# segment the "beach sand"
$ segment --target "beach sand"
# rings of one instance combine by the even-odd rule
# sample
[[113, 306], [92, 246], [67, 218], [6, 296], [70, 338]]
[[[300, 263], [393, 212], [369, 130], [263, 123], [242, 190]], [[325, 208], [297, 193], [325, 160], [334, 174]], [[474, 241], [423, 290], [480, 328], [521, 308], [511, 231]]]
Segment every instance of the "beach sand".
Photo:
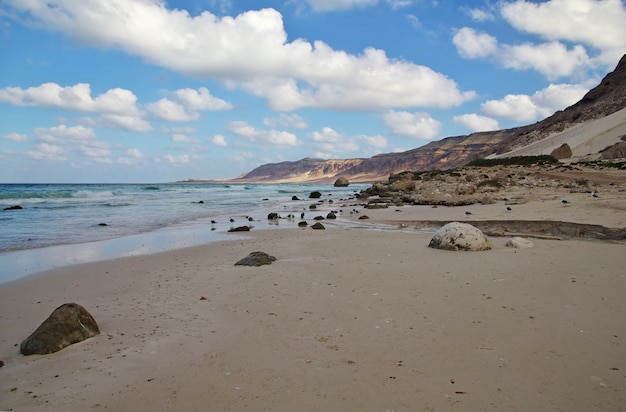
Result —
[[[326, 230], [290, 229], [251, 231], [248, 237], [177, 250], [66, 267], [0, 285], [0, 410], [25, 411], [107, 410], [184, 411], [517, 411], [622, 411], [626, 402], [626, 246], [622, 243], [570, 239], [564, 240], [531, 239], [535, 245], [532, 249], [505, 248], [507, 237], [490, 237], [495, 249], [483, 252], [451, 252], [427, 248], [432, 234], [411, 228], [410, 222], [421, 219], [469, 220], [463, 211], [470, 210], [472, 219], [512, 219], [502, 203], [451, 208], [418, 206], [361, 211], [350, 218], [353, 224], [338, 225], [325, 221]], [[66, 302], [80, 303], [96, 318], [102, 334], [49, 355], [20, 356], [19, 345], [55, 308]], [[603, 224], [612, 227], [625, 227], [622, 199], [606, 197], [607, 206], [593, 202], [588, 194], [572, 194], [569, 206], [560, 203], [561, 195], [547, 191], [513, 210], [517, 219], [553, 219]], [[233, 266], [235, 262], [258, 249], [278, 258], [273, 264], [260, 267]], [[357, 223], [361, 214], [370, 215], [370, 221]]]

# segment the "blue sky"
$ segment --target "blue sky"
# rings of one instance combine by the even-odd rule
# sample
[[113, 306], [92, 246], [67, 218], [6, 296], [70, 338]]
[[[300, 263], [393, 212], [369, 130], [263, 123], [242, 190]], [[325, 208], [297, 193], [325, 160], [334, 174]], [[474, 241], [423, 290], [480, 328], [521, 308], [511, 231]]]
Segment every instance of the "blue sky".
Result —
[[232, 178], [263, 164], [311, 157], [328, 158], [355, 158], [411, 149], [445, 137], [530, 124], [574, 103], [611, 71], [626, 51], [626, 4], [619, 0], [484, 1], [420, 0], [174, 0], [0, 0], [0, 182], [166, 182], [194, 178]]

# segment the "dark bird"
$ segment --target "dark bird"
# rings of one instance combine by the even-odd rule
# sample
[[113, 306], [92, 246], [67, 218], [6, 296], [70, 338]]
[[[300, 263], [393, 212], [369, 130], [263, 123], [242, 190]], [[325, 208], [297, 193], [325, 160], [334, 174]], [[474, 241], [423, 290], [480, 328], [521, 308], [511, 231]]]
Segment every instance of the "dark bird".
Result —
[[562, 201], [561, 199], [561, 203], [566, 204], [571, 203], [567, 200], [563, 199]]
[[512, 208], [511, 207], [507, 207], [506, 210], [508, 211], [512, 211]]
[[301, 219], [304, 219], [305, 214], [303, 211], [301, 214]]
[[595, 192], [590, 195], [594, 198], [599, 198], [599, 197]]
[[465, 211], [465, 213], [467, 216], [472, 215], [472, 213], [468, 211]]
[[254, 219], [252, 217], [248, 217], [248, 221], [253, 221]]
[[215, 220], [211, 220], [211, 222], [212, 224], [216, 224], [217, 222]]
[[235, 220], [232, 218], [230, 218], [230, 222], [233, 223], [234, 223]]

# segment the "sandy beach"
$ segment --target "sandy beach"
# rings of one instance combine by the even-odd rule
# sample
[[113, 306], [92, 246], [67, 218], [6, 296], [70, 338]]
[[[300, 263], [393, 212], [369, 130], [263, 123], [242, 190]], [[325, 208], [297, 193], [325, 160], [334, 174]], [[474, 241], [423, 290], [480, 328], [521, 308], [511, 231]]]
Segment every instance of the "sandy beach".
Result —
[[[561, 204], [562, 194], [545, 190], [508, 212], [502, 204], [449, 207], [408, 206], [360, 212], [349, 218], [353, 224], [335, 224], [325, 221], [326, 230], [300, 229], [254, 230], [246, 237], [150, 255], [129, 257], [61, 268], [0, 285], [0, 410], [25, 411], [129, 410], [174, 411], [430, 411], [453, 410], [622, 411], [626, 402], [626, 277], [624, 243], [577, 239], [556, 240], [532, 238], [533, 249], [505, 248], [508, 237], [489, 237], [495, 248], [484, 252], [451, 252], [427, 248], [432, 233], [414, 229], [412, 222], [420, 220], [449, 220], [512, 219], [546, 220], [552, 219], [626, 227], [622, 191], [594, 199], [584, 193], [569, 194], [570, 204]], [[19, 345], [55, 308], [68, 301], [82, 304], [97, 320], [102, 334], [49, 355], [19, 355]], [[235, 262], [254, 251], [263, 251], [278, 258], [273, 264], [259, 267], [234, 266]], [[366, 213], [370, 218], [365, 224], [357, 218]]]

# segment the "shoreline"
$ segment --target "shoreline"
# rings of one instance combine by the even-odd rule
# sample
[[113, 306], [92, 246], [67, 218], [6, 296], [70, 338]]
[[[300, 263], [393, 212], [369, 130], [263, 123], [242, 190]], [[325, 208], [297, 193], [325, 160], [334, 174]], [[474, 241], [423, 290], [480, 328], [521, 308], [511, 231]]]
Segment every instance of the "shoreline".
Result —
[[[361, 209], [341, 222], [322, 221], [327, 230], [292, 228], [251, 230], [244, 238], [228, 239], [156, 253], [74, 265], [43, 272], [0, 285], [0, 404], [0, 410], [205, 410], [208, 404], [214, 410], [362, 410], [366, 411], [409, 410], [620, 410], [626, 400], [626, 375], [622, 349], [626, 343], [626, 280], [623, 270], [623, 244], [573, 239], [565, 240], [533, 239], [533, 249], [505, 248], [507, 237], [489, 237], [495, 248], [485, 252], [451, 252], [427, 248], [431, 233], [402, 225], [427, 218], [464, 217], [467, 209], [478, 222], [506, 212], [502, 204], [447, 207], [412, 206], [383, 209]], [[49, 355], [21, 356], [18, 345], [57, 307], [70, 301], [83, 305], [100, 325], [102, 334]], [[581, 196], [566, 207], [536, 200], [514, 207], [518, 217], [540, 220], [549, 215], [566, 213], [571, 220], [616, 226], [625, 216]], [[258, 249], [278, 258], [272, 265], [257, 267], [234, 266], [235, 262]]]

